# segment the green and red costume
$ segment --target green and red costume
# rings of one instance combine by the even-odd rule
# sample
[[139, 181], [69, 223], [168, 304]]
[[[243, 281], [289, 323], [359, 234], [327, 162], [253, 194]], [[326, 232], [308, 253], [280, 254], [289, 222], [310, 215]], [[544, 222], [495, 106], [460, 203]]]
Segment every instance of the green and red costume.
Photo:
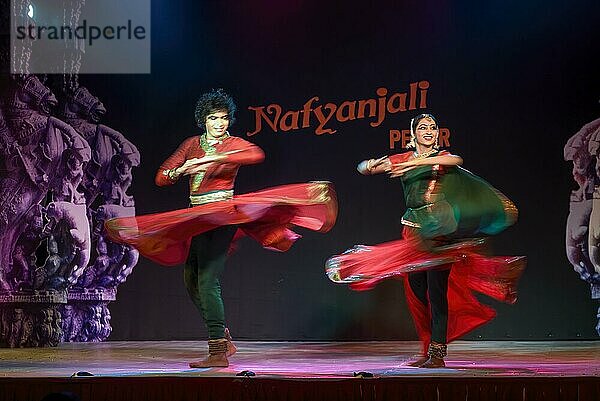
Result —
[[[474, 293], [482, 293], [500, 301], [511, 303], [516, 302], [516, 285], [525, 265], [525, 257], [490, 257], [481, 253], [485, 237], [499, 233], [516, 221], [517, 209], [511, 201], [485, 181], [459, 166], [423, 165], [408, 171], [401, 177], [407, 209], [402, 218], [403, 229], [402, 239], [372, 246], [357, 246], [328, 260], [326, 266], [328, 276], [335, 282], [348, 283], [354, 290], [368, 290], [385, 278], [403, 276], [409, 308], [424, 348], [432, 341], [446, 344], [494, 318], [495, 311], [477, 300]], [[389, 156], [391, 164], [406, 162], [413, 156], [413, 151]], [[448, 152], [438, 152], [428, 156], [444, 155]]]

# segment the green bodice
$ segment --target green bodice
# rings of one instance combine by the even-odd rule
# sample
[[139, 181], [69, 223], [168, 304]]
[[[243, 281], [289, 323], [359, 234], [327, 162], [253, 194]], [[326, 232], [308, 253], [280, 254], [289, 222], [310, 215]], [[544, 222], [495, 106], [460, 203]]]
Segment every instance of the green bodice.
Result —
[[512, 202], [483, 179], [458, 166], [422, 166], [409, 171], [401, 177], [407, 209], [402, 219], [403, 224], [418, 228], [421, 235], [425, 238], [445, 237], [452, 238], [462, 238], [496, 234], [516, 222], [517, 210]]

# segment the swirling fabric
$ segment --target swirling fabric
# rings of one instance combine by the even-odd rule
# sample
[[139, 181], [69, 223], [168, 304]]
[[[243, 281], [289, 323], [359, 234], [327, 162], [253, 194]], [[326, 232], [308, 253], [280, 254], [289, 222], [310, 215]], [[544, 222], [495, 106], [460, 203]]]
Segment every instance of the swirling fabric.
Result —
[[[484, 254], [486, 236], [497, 234], [516, 222], [518, 210], [509, 199], [484, 180], [462, 168], [436, 165], [415, 167], [401, 177], [407, 210], [402, 217], [403, 228], [402, 239], [371, 246], [359, 245], [329, 259], [326, 263], [326, 273], [333, 282], [348, 283], [353, 290], [369, 290], [382, 280], [394, 277], [403, 277], [409, 307], [423, 344], [429, 344], [431, 313], [416, 297], [409, 286], [407, 278], [408, 273], [422, 270], [451, 267], [448, 292], [448, 341], [455, 339], [492, 319], [495, 315], [495, 311], [477, 300], [474, 293], [481, 293], [503, 302], [514, 303], [517, 297], [516, 286], [525, 266], [525, 257], [491, 257]], [[411, 157], [412, 151], [389, 157], [393, 164], [405, 162]]]
[[335, 223], [337, 215], [337, 200], [333, 186], [327, 182], [311, 182], [307, 183], [285, 185], [266, 189], [260, 191], [234, 196], [230, 199], [203, 204], [189, 208], [154, 214], [113, 219], [106, 222], [105, 227], [110, 239], [116, 242], [132, 245], [145, 257], [165, 266], [172, 266], [184, 263], [188, 254], [191, 238], [202, 233], [224, 225], [235, 225], [239, 227], [236, 238], [246, 235], [254, 239], [266, 248], [279, 251], [286, 251], [301, 236], [292, 230], [295, 226], [321, 232], [328, 232]]

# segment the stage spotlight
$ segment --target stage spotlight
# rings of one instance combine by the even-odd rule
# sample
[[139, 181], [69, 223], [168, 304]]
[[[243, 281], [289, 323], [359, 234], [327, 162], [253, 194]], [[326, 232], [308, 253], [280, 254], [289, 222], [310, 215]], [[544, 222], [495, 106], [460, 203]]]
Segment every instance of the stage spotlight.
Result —
[[94, 376], [92, 373], [85, 371], [80, 371], [72, 374], [71, 377], [89, 377]]
[[353, 375], [354, 377], [363, 378], [371, 378], [374, 376], [373, 373], [365, 371], [361, 371], [359, 372], [354, 372]]
[[236, 374], [236, 376], [251, 377], [256, 376], [256, 374], [252, 371], [248, 370], [244, 370]]

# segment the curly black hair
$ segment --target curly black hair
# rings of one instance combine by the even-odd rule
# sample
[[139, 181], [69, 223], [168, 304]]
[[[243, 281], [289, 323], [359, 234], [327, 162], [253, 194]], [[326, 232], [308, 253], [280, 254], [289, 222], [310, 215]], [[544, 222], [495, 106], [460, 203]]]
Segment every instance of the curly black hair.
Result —
[[207, 115], [220, 111], [226, 111], [229, 116], [229, 126], [233, 125], [235, 119], [234, 115], [237, 108], [231, 96], [228, 95], [223, 89], [219, 88], [220, 89], [213, 89], [201, 95], [196, 104], [195, 111], [195, 117], [197, 125], [203, 130], [205, 129], [205, 123]]

